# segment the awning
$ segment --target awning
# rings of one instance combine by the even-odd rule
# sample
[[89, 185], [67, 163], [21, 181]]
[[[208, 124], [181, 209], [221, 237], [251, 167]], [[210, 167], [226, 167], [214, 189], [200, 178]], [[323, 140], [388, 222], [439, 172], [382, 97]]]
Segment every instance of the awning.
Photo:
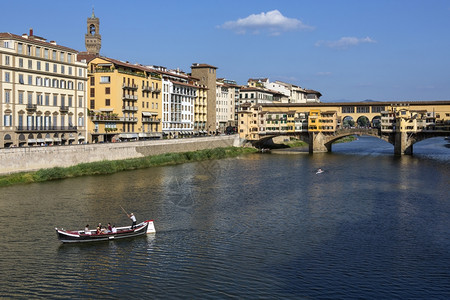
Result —
[[138, 134], [134, 133], [121, 133], [123, 134], [119, 134], [119, 138], [127, 138], [125, 139], [129, 138], [129, 139], [133, 138], [137, 138], [139, 137]]
[[147, 117], [156, 116], [159, 114], [152, 112], [142, 112], [142, 116]]
[[61, 142], [61, 138], [54, 138], [52, 139], [56, 142]]
[[46, 137], [45, 142], [52, 142], [55, 141], [51, 138], [47, 138]]
[[78, 136], [78, 138], [79, 140], [84, 139], [86, 138], [83, 136]]
[[[43, 139], [37, 139], [36, 142], [39, 143], [43, 143], [46, 141]], [[49, 139], [52, 141], [54, 140]]]
[[34, 139], [28, 139], [28, 143], [36, 143], [36, 140]]
[[76, 139], [72, 136], [67, 139], [69, 140], [74, 140]]
[[102, 112], [112, 112], [113, 110], [113, 108], [100, 108], [99, 111]]

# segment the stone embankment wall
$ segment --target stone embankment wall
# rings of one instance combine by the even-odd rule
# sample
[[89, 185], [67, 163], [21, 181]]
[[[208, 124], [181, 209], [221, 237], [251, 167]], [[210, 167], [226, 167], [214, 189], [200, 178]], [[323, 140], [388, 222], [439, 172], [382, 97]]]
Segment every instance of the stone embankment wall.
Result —
[[192, 151], [222, 147], [236, 146], [240, 146], [240, 141], [237, 135], [229, 136], [206, 137], [183, 139], [161, 140], [141, 141], [117, 143], [60, 146], [38, 147], [10, 148], [0, 149], [0, 175], [8, 174], [27, 171], [33, 171], [45, 168], [62, 167], [66, 167], [84, 163], [106, 160], [118, 160], [141, 157], [160, 154]]

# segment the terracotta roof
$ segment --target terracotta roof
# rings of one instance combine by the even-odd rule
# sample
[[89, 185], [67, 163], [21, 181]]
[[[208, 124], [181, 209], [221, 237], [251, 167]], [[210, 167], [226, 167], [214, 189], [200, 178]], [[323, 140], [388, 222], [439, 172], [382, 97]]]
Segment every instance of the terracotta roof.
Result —
[[308, 89], [304, 91], [308, 94], [315, 94], [319, 95], [319, 97], [323, 95], [319, 92], [314, 90], [312, 90]]
[[[21, 36], [10, 33], [4, 32], [5, 33], [0, 33], [0, 39], [12, 39], [17, 40], [22, 42], [31, 43], [38, 45], [44, 46], [45, 47], [58, 49], [62, 50], [67, 51], [78, 53], [80, 51], [70, 48], [64, 46], [56, 45], [52, 43], [40, 40], [41, 38], [36, 36], [32, 36], [28, 38], [25, 38]], [[34, 39], [37, 38], [39, 39]]]
[[191, 65], [191, 69], [194, 68], [210, 68], [219, 69], [216, 67], [208, 64], [204, 64], [194, 63]]

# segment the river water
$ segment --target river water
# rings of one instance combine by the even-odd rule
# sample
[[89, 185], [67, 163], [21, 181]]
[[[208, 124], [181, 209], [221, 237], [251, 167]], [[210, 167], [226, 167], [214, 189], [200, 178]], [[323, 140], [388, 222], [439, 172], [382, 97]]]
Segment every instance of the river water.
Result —
[[[0, 188], [0, 296], [26, 298], [207, 299], [331, 299], [450, 299], [450, 150], [442, 138], [426, 140], [414, 146], [414, 156], [393, 157], [393, 146], [375, 138], [363, 137], [351, 143], [333, 145], [333, 152], [324, 154], [254, 154], [237, 158], [160, 167], [126, 172], [105, 176], [95, 176]], [[127, 225], [129, 221], [120, 206], [134, 212], [139, 220], [154, 219], [157, 233], [133, 239], [81, 245], [63, 245], [57, 240], [54, 228], [81, 229], [88, 223], [93, 227], [97, 222]], [[324, 173], [315, 175], [317, 168], [325, 169]]]

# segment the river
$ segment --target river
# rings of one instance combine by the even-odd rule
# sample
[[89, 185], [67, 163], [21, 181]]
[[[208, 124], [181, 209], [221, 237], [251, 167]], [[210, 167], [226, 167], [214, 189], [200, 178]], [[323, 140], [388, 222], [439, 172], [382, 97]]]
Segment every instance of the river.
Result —
[[[104, 176], [95, 176], [0, 188], [0, 297], [24, 298], [209, 299], [383, 299], [450, 299], [450, 148], [442, 138], [426, 140], [414, 145], [414, 156], [393, 157], [393, 146], [375, 138], [363, 137], [354, 142], [333, 145], [333, 153], [315, 154], [253, 154], [231, 159], [208, 161], [130, 171]], [[89, 223], [93, 228], [98, 222], [122, 225], [130, 223], [120, 206], [135, 214], [139, 220], [154, 219], [157, 233], [133, 239], [81, 245], [65, 245], [57, 240], [54, 228], [80, 229]], [[319, 168], [326, 170], [321, 175], [314, 172]]]

